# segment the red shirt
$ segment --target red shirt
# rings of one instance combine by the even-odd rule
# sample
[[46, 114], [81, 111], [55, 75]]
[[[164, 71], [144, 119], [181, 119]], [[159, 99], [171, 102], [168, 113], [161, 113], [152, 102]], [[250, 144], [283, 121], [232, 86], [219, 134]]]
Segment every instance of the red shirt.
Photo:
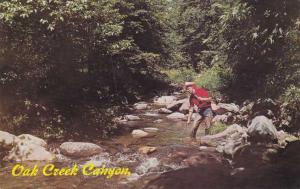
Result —
[[196, 87], [194, 87], [195, 91], [195, 93], [190, 96], [190, 105], [192, 106], [196, 105], [199, 109], [209, 107], [211, 106], [211, 103], [209, 102], [203, 102], [198, 100], [195, 96], [195, 95], [199, 97], [205, 98], [209, 98], [210, 97], [208, 92], [202, 88]]

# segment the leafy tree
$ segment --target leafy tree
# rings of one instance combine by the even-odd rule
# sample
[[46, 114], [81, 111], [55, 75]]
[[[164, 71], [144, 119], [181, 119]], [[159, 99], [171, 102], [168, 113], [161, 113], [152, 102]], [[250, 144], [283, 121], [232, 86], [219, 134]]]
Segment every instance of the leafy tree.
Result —
[[[62, 116], [66, 122], [71, 120], [71, 126], [73, 117], [81, 117], [83, 122], [85, 116], [88, 122], [94, 116], [98, 116], [106, 106], [112, 103], [119, 105], [128, 101], [133, 101], [139, 93], [146, 92], [162, 83], [157, 68], [167, 55], [164, 39], [164, 27], [160, 17], [161, 12], [165, 7], [164, 1], [153, 1], [141, 0], [135, 1], [107, 0], [101, 1], [93, 0], [89, 1], [85, 0], [35, 0], [9, 0], [0, 2], [0, 72], [2, 103], [5, 110], [11, 118], [16, 116], [32, 122], [46, 120], [42, 125], [50, 125], [52, 117]], [[36, 104], [50, 109], [43, 119], [36, 115], [37, 112], [27, 112], [28, 104]], [[99, 123], [100, 127], [107, 124]], [[32, 125], [28, 121], [26, 125]]]
[[216, 65], [222, 69], [227, 70], [228, 66], [232, 71], [232, 75], [226, 83], [227, 87], [223, 88], [234, 99], [243, 99], [261, 97], [279, 97], [287, 87], [292, 84], [297, 84], [299, 80], [299, 55], [299, 8], [300, 4], [298, 0], [271, 1], [267, 2], [262, 0], [252, 0], [224, 1], [218, 0], [208, 1], [192, 0], [182, 1], [178, 0], [179, 6], [178, 12], [180, 21], [176, 30], [178, 35], [183, 37], [180, 46], [181, 53], [186, 55], [186, 63], [192, 66], [195, 70], [201, 72], [212, 68]]

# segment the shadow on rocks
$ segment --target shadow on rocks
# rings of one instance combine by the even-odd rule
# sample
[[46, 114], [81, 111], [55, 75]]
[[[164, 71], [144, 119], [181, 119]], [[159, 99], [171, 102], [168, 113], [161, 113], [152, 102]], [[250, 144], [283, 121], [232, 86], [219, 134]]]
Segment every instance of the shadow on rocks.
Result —
[[289, 143], [286, 148], [279, 152], [273, 162], [270, 164], [258, 167], [253, 165], [253, 167], [247, 166], [249, 168], [239, 168], [233, 169], [228, 166], [225, 166], [221, 164], [210, 164], [200, 165], [196, 167], [191, 167], [165, 173], [156, 179], [149, 182], [143, 189], [264, 189], [268, 188], [277, 189], [295, 189], [300, 188], [300, 180], [298, 179], [300, 172], [300, 141]]

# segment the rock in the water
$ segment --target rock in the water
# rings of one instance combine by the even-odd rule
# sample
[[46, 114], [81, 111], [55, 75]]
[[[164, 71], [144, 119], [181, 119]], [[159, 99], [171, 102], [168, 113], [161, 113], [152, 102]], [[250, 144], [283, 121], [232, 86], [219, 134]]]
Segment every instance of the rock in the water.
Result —
[[285, 147], [289, 142], [293, 142], [299, 140], [300, 140], [300, 139], [295, 136], [292, 135], [283, 131], [283, 130], [279, 131], [277, 133], [278, 140], [278, 144], [283, 147]]
[[183, 99], [181, 100], [175, 101], [167, 105], [167, 109], [174, 111], [178, 111], [181, 105], [187, 100], [189, 99]]
[[142, 102], [134, 104], [134, 108], [137, 110], [144, 110], [148, 108], [148, 104], [144, 103], [145, 102]]
[[188, 113], [190, 105], [189, 99], [185, 99], [185, 100], [181, 106], [180, 105], [179, 111], [183, 113]]
[[145, 132], [154, 133], [159, 131], [159, 129], [157, 128], [147, 127], [149, 128], [145, 128], [143, 129]]
[[163, 106], [167, 106], [167, 105], [172, 103], [178, 99], [174, 96], [163, 96], [161, 97], [160, 97], [154, 101], [155, 104]]
[[48, 146], [47, 145], [46, 141], [42, 139], [32, 135], [28, 134], [21, 134], [23, 135], [19, 135], [18, 137], [20, 140], [21, 141], [25, 143], [33, 143], [40, 146], [44, 147]]
[[237, 113], [239, 112], [239, 106], [233, 103], [230, 104], [220, 103], [217, 105], [221, 108], [219, 109], [223, 109], [230, 112]]
[[216, 115], [213, 119], [212, 121], [213, 123], [218, 122], [227, 123], [228, 119], [228, 115], [222, 114], [224, 115]]
[[277, 140], [277, 131], [271, 120], [264, 116], [256, 116], [252, 121], [249, 127], [247, 132], [250, 137], [251, 140], [260, 141], [270, 141]]
[[158, 113], [163, 114], [171, 114], [172, 112], [172, 111], [166, 108], [160, 108], [158, 111]]
[[187, 117], [183, 114], [178, 112], [174, 112], [176, 113], [173, 113], [167, 116], [167, 118], [172, 119], [184, 119]]
[[99, 146], [95, 144], [91, 143], [79, 142], [66, 142], [62, 144], [61, 143], [60, 148], [61, 152], [63, 155], [75, 157], [88, 157], [103, 152], [103, 149]]
[[10, 150], [14, 145], [18, 143], [19, 139], [19, 138], [14, 135], [10, 134], [10, 133], [2, 131], [0, 131], [0, 148], [7, 150]]
[[143, 154], [149, 154], [154, 152], [158, 149], [155, 147], [143, 146], [145, 147], [140, 147], [138, 151]]
[[209, 148], [206, 146], [201, 146], [200, 145], [199, 150], [205, 150]]
[[243, 140], [243, 138], [242, 134], [238, 134], [238, 137], [235, 137], [235, 138], [231, 136], [226, 142], [225, 145], [221, 145], [217, 147], [219, 150], [222, 149], [221, 151], [225, 154], [231, 157], [232, 158], [234, 158], [236, 153], [237, 152], [245, 147], [250, 145], [250, 144]]
[[228, 124], [230, 124], [234, 123], [234, 121], [236, 117], [233, 116], [233, 113], [229, 112], [226, 113], [221, 115], [217, 115], [213, 118], [212, 122], [220, 122]]
[[5, 157], [5, 160], [14, 161], [50, 161], [54, 159], [56, 157], [45, 149], [45, 148], [34, 143], [32, 143], [18, 142], [17, 145], [15, 145], [9, 153], [8, 156]]
[[203, 146], [201, 151], [200, 151], [198, 146], [188, 145], [183, 145], [173, 144], [175, 145], [170, 145], [162, 147], [160, 147], [158, 153], [157, 151], [156, 157], [160, 159], [161, 163], [164, 164], [171, 165], [169, 164], [184, 166], [192, 166], [202, 164], [221, 162], [222, 154], [217, 153], [215, 149], [210, 147], [204, 148]]
[[126, 114], [125, 119], [129, 121], [134, 121], [139, 120], [141, 119], [137, 116], [133, 115], [127, 115]]
[[162, 119], [158, 119], [153, 122], [155, 123], [160, 123], [164, 121]]
[[148, 135], [150, 134], [142, 130], [137, 129], [132, 131], [132, 136], [135, 138], [142, 138], [150, 136]]
[[156, 113], [152, 113], [148, 112], [142, 115], [144, 115], [150, 117], [155, 117], [160, 116]]
[[206, 144], [210, 146], [214, 146], [216, 147], [221, 144], [225, 144], [227, 140], [228, 137], [235, 133], [246, 133], [246, 129], [236, 124], [234, 124], [232, 125], [227, 127], [227, 129], [222, 132], [219, 133], [214, 135], [208, 135], [201, 137], [201, 142], [202, 144]]
[[201, 143], [203, 144], [207, 144], [213, 146], [215, 146], [217, 151], [233, 158], [235, 156], [236, 152], [248, 145], [247, 139], [246, 128], [243, 128], [236, 124], [230, 126], [224, 131], [215, 135], [208, 135], [201, 138]]
[[199, 165], [203, 165], [213, 163], [218, 163], [222, 160], [219, 154], [216, 153], [200, 152], [196, 154], [188, 157], [188, 158], [183, 161], [185, 165], [189, 166], [190, 167], [198, 167]]

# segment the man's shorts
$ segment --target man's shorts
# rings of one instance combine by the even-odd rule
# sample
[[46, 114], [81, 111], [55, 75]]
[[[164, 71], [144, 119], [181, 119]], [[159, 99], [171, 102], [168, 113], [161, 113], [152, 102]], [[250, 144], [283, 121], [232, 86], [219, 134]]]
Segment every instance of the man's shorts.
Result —
[[200, 109], [198, 113], [203, 117], [213, 117], [213, 112], [211, 107], [207, 107], [207, 108]]

